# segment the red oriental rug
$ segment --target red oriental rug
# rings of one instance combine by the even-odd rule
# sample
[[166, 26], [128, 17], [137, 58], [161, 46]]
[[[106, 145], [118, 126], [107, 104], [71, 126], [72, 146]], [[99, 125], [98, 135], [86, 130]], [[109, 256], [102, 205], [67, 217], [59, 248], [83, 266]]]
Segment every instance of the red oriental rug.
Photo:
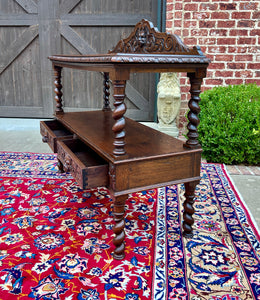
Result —
[[112, 242], [112, 201], [106, 188], [81, 190], [69, 174], [58, 174], [56, 166], [56, 156], [52, 154], [10, 153], [0, 153], [0, 299], [49, 299], [126, 300], [166, 300], [170, 299], [211, 300], [229, 300], [260, 299], [260, 237], [248, 211], [227, 174], [223, 165], [203, 164], [201, 170], [202, 180], [196, 191], [194, 239], [183, 239], [181, 232], [181, 215], [183, 196], [183, 185], [173, 186], [131, 194], [126, 205], [126, 258], [122, 261], [116, 261], [110, 256], [114, 248]]

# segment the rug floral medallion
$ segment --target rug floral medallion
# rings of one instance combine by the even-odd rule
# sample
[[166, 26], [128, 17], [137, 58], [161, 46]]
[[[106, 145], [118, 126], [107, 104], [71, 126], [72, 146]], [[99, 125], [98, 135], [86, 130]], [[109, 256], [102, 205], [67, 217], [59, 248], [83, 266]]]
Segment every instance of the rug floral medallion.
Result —
[[113, 259], [113, 218], [112, 214], [113, 204], [107, 189], [102, 187], [83, 191], [69, 174], [58, 174], [56, 156], [52, 154], [6, 153], [1, 152], [0, 157], [0, 299], [62, 299], [71, 300], [75, 299], [102, 300], [110, 299], [137, 300], [145, 299], [150, 300], [186, 299], [197, 300], [227, 300], [260, 299], [260, 240], [257, 229], [222, 165], [210, 164], [202, 164], [201, 181], [196, 190], [194, 235], [193, 239], [183, 239], [181, 229], [182, 204], [184, 197], [183, 185], [165, 187], [131, 194], [126, 204], [126, 258], [120, 262]]

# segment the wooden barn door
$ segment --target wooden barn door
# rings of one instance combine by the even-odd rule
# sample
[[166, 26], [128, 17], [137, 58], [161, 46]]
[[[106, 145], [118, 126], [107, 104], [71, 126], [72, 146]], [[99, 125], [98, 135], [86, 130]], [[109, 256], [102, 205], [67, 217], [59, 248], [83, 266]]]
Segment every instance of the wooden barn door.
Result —
[[[127, 37], [132, 30], [134, 25], [143, 18], [150, 20], [156, 25], [158, 6], [158, 0], [130, 0], [126, 1], [118, 0], [0, 0], [0, 117], [20, 117], [43, 118], [52, 117], [54, 104], [53, 97], [53, 73], [51, 64], [47, 57], [54, 54], [84, 54], [105, 53], [115, 45], [119, 39]], [[90, 73], [67, 69], [63, 74], [63, 88], [65, 107], [65, 111], [76, 111], [89, 109], [94, 110], [102, 107], [102, 74], [92, 72]], [[133, 74], [126, 90], [128, 111], [127, 115], [137, 120], [152, 120], [154, 111], [155, 91], [155, 77], [150, 74]]]

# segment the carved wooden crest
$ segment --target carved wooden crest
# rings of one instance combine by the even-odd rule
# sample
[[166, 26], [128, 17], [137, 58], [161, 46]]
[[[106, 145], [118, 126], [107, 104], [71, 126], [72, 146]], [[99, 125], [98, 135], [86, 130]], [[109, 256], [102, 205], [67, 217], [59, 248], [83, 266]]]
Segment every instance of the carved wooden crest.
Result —
[[109, 53], [132, 53], [161, 54], [192, 55], [201, 55], [200, 48], [194, 47], [191, 49], [184, 44], [181, 39], [177, 35], [168, 33], [163, 33], [158, 30], [152, 23], [144, 19], [137, 23], [133, 31], [128, 38], [120, 40], [116, 46], [113, 50], [109, 51]]

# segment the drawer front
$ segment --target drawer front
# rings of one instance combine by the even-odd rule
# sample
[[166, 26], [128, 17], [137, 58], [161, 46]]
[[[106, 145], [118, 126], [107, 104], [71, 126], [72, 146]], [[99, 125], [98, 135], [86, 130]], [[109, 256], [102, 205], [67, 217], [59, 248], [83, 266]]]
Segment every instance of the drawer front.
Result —
[[55, 154], [57, 151], [57, 140], [64, 139], [71, 139], [74, 135], [64, 127], [59, 121], [55, 120], [50, 120], [52, 121], [41, 121], [40, 124], [40, 134], [41, 132], [43, 142], [49, 143], [48, 144], [54, 152]]
[[108, 164], [102, 159], [98, 157], [96, 153], [81, 142], [76, 139], [71, 140], [59, 141], [57, 143], [57, 155], [63, 166], [65, 172], [69, 172], [75, 179], [81, 188], [84, 189], [99, 187], [108, 185]]

